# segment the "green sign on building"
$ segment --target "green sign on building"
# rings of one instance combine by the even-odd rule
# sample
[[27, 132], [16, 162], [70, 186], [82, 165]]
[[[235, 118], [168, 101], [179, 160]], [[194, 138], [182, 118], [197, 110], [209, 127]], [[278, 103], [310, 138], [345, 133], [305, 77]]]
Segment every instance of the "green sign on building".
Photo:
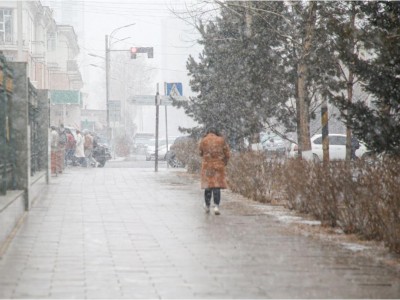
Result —
[[81, 95], [80, 91], [70, 90], [51, 90], [50, 93], [50, 98], [51, 104], [72, 104], [81, 105], [82, 103]]

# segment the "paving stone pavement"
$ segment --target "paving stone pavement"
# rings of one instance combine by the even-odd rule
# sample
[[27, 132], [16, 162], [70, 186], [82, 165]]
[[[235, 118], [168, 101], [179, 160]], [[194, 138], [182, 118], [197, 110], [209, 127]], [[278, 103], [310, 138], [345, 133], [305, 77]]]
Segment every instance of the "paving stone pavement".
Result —
[[222, 191], [221, 215], [205, 214], [202, 209], [203, 193], [197, 182], [176, 169], [163, 169], [156, 173], [152, 169], [103, 168], [93, 169], [73, 168], [56, 178], [52, 178], [52, 182], [35, 203], [0, 260], [0, 298], [7, 298], [186, 298], [400, 298], [400, 278], [394, 270], [359, 256], [348, 250], [287, 231], [284, 225], [271, 216], [245, 212], [246, 202], [236, 206], [228, 192]]

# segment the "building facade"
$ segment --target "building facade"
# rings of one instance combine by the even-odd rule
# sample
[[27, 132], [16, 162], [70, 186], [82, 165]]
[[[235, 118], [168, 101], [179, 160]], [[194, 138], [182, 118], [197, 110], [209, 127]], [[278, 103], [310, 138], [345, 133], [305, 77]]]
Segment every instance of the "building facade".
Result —
[[[0, 49], [8, 61], [21, 62], [26, 62], [30, 81], [36, 89], [49, 90], [51, 97], [50, 124], [57, 125], [63, 123], [67, 125], [80, 124], [80, 112], [82, 104], [80, 93], [83, 83], [80, 71], [76, 60], [80, 51], [78, 43], [78, 38], [72, 26], [66, 25], [58, 25], [53, 17], [53, 12], [51, 8], [43, 5], [40, 1], [2, 1], [0, 3]], [[52, 91], [63, 91], [63, 93], [52, 93]], [[57, 99], [55, 95], [65, 96]]]

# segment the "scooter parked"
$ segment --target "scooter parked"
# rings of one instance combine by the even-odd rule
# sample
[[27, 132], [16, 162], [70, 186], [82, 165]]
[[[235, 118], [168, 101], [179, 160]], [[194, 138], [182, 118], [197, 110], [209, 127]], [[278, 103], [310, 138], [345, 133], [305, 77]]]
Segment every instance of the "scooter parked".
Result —
[[97, 144], [93, 149], [92, 156], [97, 162], [98, 163], [97, 167], [104, 167], [106, 162], [112, 158], [110, 149], [109, 149], [107, 145], [103, 144]]

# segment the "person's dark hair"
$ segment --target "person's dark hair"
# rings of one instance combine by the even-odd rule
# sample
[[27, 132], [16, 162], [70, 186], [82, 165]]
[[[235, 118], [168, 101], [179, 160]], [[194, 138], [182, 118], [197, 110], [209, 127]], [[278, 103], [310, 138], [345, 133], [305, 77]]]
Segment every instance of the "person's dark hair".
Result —
[[206, 131], [205, 135], [210, 134], [208, 133], [212, 133], [218, 136], [221, 136], [221, 134], [219, 130], [215, 127], [213, 126], [211, 126], [207, 128]]

